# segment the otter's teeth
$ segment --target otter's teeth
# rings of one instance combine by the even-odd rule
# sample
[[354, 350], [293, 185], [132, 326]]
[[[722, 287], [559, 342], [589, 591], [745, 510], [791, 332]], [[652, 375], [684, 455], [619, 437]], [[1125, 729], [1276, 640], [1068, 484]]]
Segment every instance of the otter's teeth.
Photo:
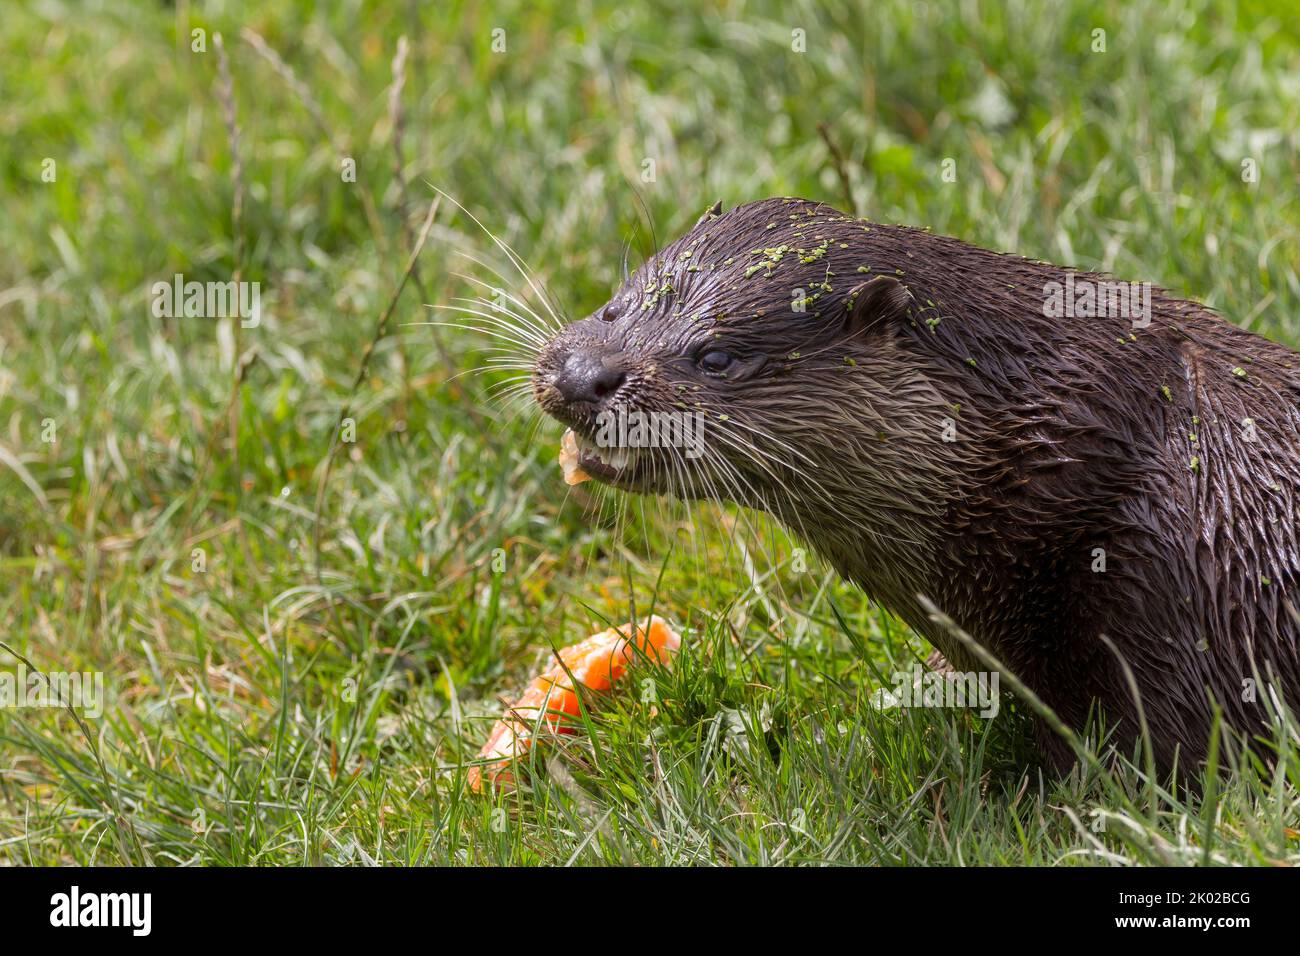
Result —
[[580, 434], [569, 430], [566, 436], [571, 434], [576, 453], [591, 457], [611, 468], [622, 471], [637, 460], [637, 449], [619, 446], [607, 447], [601, 447]]

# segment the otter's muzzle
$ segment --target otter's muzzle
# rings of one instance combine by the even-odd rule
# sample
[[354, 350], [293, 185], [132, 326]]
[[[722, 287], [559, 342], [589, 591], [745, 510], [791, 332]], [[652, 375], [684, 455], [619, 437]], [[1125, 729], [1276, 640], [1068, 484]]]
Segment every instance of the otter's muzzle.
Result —
[[603, 356], [587, 351], [575, 351], [568, 355], [554, 377], [553, 385], [566, 403], [601, 406], [613, 395], [626, 380], [626, 373], [612, 356]]

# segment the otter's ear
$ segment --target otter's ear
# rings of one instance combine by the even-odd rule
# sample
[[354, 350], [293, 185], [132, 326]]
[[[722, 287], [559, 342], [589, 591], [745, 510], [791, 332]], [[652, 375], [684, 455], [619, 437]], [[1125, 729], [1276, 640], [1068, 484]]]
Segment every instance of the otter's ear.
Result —
[[864, 333], [882, 322], [896, 321], [907, 315], [914, 302], [911, 292], [902, 282], [891, 276], [877, 276], [854, 287], [846, 298], [846, 325], [852, 334]]
[[709, 207], [696, 223], [696, 227], [708, 221], [721, 215], [722, 209], [722, 202], [719, 200]]

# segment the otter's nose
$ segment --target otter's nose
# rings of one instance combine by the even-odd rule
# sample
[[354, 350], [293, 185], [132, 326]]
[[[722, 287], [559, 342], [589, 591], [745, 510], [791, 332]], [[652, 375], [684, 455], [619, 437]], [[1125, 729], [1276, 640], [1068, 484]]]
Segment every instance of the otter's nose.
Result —
[[624, 370], [609, 366], [601, 356], [589, 352], [577, 351], [570, 354], [565, 360], [554, 380], [554, 385], [566, 402], [598, 405], [616, 391], [626, 378]]

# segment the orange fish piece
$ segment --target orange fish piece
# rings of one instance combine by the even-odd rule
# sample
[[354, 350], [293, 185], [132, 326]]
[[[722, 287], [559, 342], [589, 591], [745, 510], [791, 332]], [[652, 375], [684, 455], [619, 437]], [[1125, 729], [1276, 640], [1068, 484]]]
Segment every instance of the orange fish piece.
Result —
[[510, 765], [527, 754], [534, 741], [534, 727], [554, 733], [575, 734], [575, 720], [580, 714], [579, 700], [573, 681], [590, 690], [606, 691], [621, 679], [638, 654], [634, 647], [654, 659], [666, 664], [680, 647], [680, 636], [658, 615], [641, 621], [635, 628], [630, 624], [608, 629], [577, 643], [558, 649], [554, 654], [560, 659], [533, 679], [519, 698], [495, 724], [478, 757], [488, 763], [470, 768], [468, 780], [471, 791], [480, 792], [484, 781], [497, 786], [509, 786], [513, 781]]

